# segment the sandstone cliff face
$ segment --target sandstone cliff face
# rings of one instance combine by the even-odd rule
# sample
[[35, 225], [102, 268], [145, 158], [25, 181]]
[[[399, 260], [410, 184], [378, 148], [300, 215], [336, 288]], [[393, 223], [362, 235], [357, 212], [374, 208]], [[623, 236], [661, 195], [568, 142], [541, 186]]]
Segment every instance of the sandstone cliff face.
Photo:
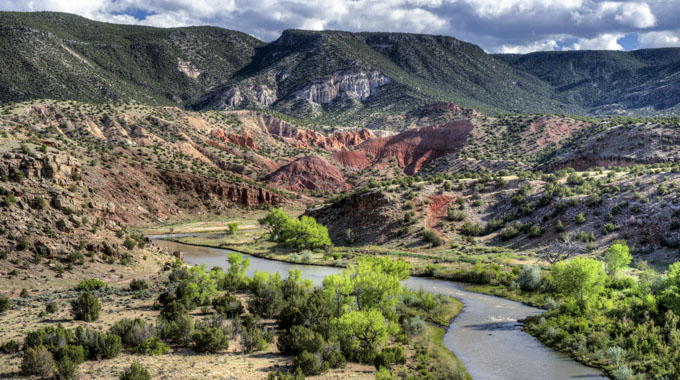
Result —
[[350, 169], [361, 170], [373, 164], [388, 165], [391, 160], [395, 160], [398, 166], [403, 169], [406, 174], [411, 175], [416, 174], [420, 169], [431, 161], [462, 149], [470, 133], [475, 126], [468, 120], [458, 120], [439, 125], [411, 129], [396, 135], [371, 139], [358, 146], [354, 152], [339, 152], [333, 156], [335, 160]]
[[4, 176], [11, 177], [20, 171], [26, 178], [42, 178], [56, 180], [60, 181], [71, 177], [79, 171], [80, 167], [79, 161], [71, 156], [63, 154], [46, 154], [40, 156], [36, 154], [5, 153], [0, 162], [0, 176]]
[[252, 207], [262, 205], [277, 205], [283, 201], [279, 195], [263, 188], [243, 183], [241, 184], [226, 183], [186, 173], [167, 171], [160, 176], [160, 180], [175, 191], [178, 191], [194, 193], [202, 198], [213, 197], [222, 202], [228, 202], [241, 205], [247, 207]]
[[327, 136], [317, 132], [300, 128], [281, 120], [266, 114], [257, 114], [257, 119], [263, 131], [268, 134], [292, 145], [297, 147], [308, 148], [320, 148], [330, 151], [337, 151], [360, 144], [375, 136], [370, 130], [364, 129], [334, 132]]
[[369, 97], [377, 92], [378, 88], [391, 82], [390, 78], [377, 71], [339, 72], [328, 78], [318, 79], [312, 82], [301, 89], [293, 93], [294, 96], [304, 99], [317, 104], [326, 104], [331, 102], [339, 96], [344, 95], [362, 101], [366, 101]]
[[252, 137], [247, 134], [241, 135], [233, 134], [229, 134], [225, 133], [222, 129], [215, 129], [212, 133], [212, 137], [226, 143], [234, 144], [243, 147], [255, 150], [257, 150], [257, 146], [254, 141]]
[[351, 187], [346, 183], [342, 174], [337, 168], [320, 157], [314, 156], [308, 156], [294, 161], [291, 163], [280, 168], [266, 177], [264, 179], [270, 183], [280, 185], [292, 190], [347, 190]]
[[251, 85], [253, 86], [232, 87], [228, 87], [214, 97], [219, 100], [218, 109], [225, 109], [229, 107], [236, 108], [248, 106], [248, 95], [254, 99], [260, 104], [264, 106], [270, 106], [277, 101], [276, 89], [272, 89], [265, 85]]
[[273, 104], [277, 99], [276, 91], [271, 89], [265, 85], [258, 85], [251, 88], [251, 90], [259, 103], [267, 107]]

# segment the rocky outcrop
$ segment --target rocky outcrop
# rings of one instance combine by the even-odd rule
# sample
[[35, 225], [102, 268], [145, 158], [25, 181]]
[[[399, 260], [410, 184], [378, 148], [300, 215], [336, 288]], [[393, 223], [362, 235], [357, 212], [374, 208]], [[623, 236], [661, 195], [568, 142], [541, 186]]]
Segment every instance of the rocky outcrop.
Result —
[[475, 126], [468, 120], [458, 120], [439, 125], [411, 129], [396, 135], [371, 139], [359, 146], [353, 154], [343, 153], [337, 154], [333, 157], [339, 162], [350, 164], [352, 168], [365, 168], [366, 160], [385, 166], [392, 160], [409, 175], [416, 174], [420, 169], [431, 161], [462, 149], [467, 140], [468, 136]]
[[277, 98], [276, 91], [271, 89], [265, 85], [259, 85], [251, 87], [250, 89], [254, 96], [257, 101], [261, 104], [268, 107], [269, 106], [276, 102]]
[[257, 116], [264, 131], [270, 135], [290, 144], [297, 147], [308, 148], [319, 148], [330, 151], [337, 151], [358, 145], [374, 137], [374, 135], [370, 130], [364, 129], [334, 132], [327, 136], [321, 133], [305, 129], [299, 128], [291, 124], [266, 114], [258, 114]]
[[669, 148], [680, 145], [680, 132], [676, 129], [657, 124], [649, 123], [645, 124], [636, 124], [616, 125], [605, 128], [595, 125], [579, 134], [575, 139], [558, 150], [540, 167], [546, 171], [558, 170], [562, 168], [569, 167], [579, 170], [584, 170], [594, 166], [608, 167], [615, 166], [630, 166], [636, 164], [650, 164], [670, 162], [680, 162], [680, 152], [676, 149]]
[[[245, 97], [241, 92], [241, 90], [237, 87], [229, 87], [217, 96], [222, 100], [223, 105], [233, 107], [240, 107], [244, 103]], [[219, 107], [219, 109], [223, 109], [225, 107]]]
[[213, 107], [218, 109], [239, 108], [243, 108], [251, 104], [253, 99], [261, 105], [268, 107], [277, 101], [276, 89], [272, 89], [265, 85], [253, 85], [251, 86], [237, 86], [229, 87], [213, 92], [206, 94], [200, 101], [213, 103]]
[[[355, 244], [359, 245], [368, 244], [379, 244], [385, 242], [388, 238], [399, 225], [402, 212], [399, 208], [397, 200], [391, 195], [381, 190], [372, 190], [366, 192], [356, 193], [321, 208], [306, 211], [305, 215], [312, 216], [320, 223], [328, 227], [330, 237], [333, 243], [340, 245]], [[347, 241], [347, 232], [349, 228], [353, 237], [352, 241]]]
[[369, 71], [339, 72], [330, 77], [315, 80], [292, 94], [296, 97], [301, 98], [317, 104], [326, 104], [331, 102], [339, 96], [346, 96], [353, 99], [364, 101], [377, 92], [378, 88], [391, 82], [390, 78], [377, 71], [372, 70]]
[[372, 165], [372, 161], [367, 156], [364, 152], [358, 151], [350, 151], [344, 150], [334, 153], [332, 156], [333, 159], [343, 167], [350, 170], [357, 171], [365, 169]]
[[32, 153], [27, 154], [21, 153], [4, 153], [3, 159], [0, 163], [0, 176], [4, 176], [11, 177], [20, 171], [26, 178], [42, 178], [56, 180], [61, 180], [67, 178], [71, 178], [79, 171], [80, 163], [74, 157], [64, 154], [45, 154], [40, 156]]
[[241, 183], [227, 183], [191, 174], [171, 171], [166, 171], [161, 174], [160, 178], [168, 187], [174, 191], [189, 192], [197, 195], [204, 199], [210, 197], [215, 198], [222, 202], [228, 202], [248, 207], [272, 205], [278, 205], [284, 201], [281, 196], [266, 189], [252, 185]]
[[296, 160], [291, 163], [280, 168], [266, 177], [265, 180], [272, 184], [280, 185], [292, 190], [346, 190], [351, 187], [346, 183], [343, 175], [337, 168], [320, 157], [314, 156], [308, 156]]
[[254, 141], [252, 137], [247, 134], [241, 135], [233, 134], [229, 134], [225, 133], [222, 129], [215, 129], [212, 133], [212, 137], [224, 142], [255, 150], [258, 148]]

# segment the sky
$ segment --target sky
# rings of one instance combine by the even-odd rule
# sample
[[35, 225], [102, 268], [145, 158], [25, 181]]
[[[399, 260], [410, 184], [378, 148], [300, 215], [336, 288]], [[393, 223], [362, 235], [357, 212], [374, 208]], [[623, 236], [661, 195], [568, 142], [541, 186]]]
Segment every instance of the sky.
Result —
[[477, 44], [490, 53], [523, 53], [539, 51], [597, 49], [602, 50], [627, 50], [647, 48], [680, 46], [680, 0], [616, 1], [574, 0], [26, 0], [20, 1], [0, 0], [0, 10], [21, 11], [39, 11], [43, 10], [67, 12], [106, 22], [169, 27], [199, 25], [212, 25], [241, 31], [265, 41], [277, 39], [283, 29], [409, 32], [446, 35]]

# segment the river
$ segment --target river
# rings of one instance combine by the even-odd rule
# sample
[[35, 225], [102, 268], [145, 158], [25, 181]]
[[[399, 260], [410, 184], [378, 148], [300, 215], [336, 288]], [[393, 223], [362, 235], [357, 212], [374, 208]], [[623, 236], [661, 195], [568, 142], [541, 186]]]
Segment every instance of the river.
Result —
[[[476, 293], [464, 290], [465, 285], [449, 281], [421, 278], [409, 278], [405, 283], [412, 289], [422, 289], [429, 292], [443, 294], [457, 298], [464, 303], [464, 309], [450, 324], [444, 338], [444, 342], [447, 348], [456, 354], [474, 380], [529, 380], [568, 379], [593, 379], [604, 377], [600, 371], [580, 364], [569, 357], [551, 349], [520, 329], [520, 325], [517, 321], [533, 314], [541, 313], [543, 310], [501, 298]], [[226, 257], [230, 251], [222, 249], [191, 246], [164, 240], [157, 240], [158, 236], [151, 236], [155, 244], [171, 252], [181, 250], [184, 254], [184, 260], [188, 265], [205, 264], [210, 268], [214, 266], [228, 268]], [[315, 284], [320, 285], [324, 276], [337, 273], [343, 269], [333, 267], [293, 264], [243, 255], [250, 258], [250, 266], [248, 273], [251, 277], [255, 270], [269, 272], [279, 272], [285, 277], [290, 269], [301, 269], [303, 277], [312, 280]]]

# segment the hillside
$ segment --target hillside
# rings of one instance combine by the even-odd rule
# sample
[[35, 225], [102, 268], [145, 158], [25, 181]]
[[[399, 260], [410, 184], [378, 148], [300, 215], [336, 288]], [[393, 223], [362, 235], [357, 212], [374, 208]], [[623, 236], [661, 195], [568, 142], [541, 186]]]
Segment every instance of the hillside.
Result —
[[46, 12], [28, 13], [0, 12], [0, 48], [4, 52], [0, 64], [0, 102], [19, 101], [34, 99], [67, 99], [91, 102], [129, 102], [133, 100], [145, 104], [185, 105], [193, 102], [211, 87], [229, 80], [233, 74], [247, 64], [261, 42], [243, 33], [212, 27], [196, 27], [167, 29], [102, 23], [69, 14]]
[[478, 47], [449, 37], [398, 33], [356, 33], [329, 31], [323, 32], [287, 30], [275, 41], [258, 50], [251, 63], [238, 73], [234, 79], [240, 84], [221, 87], [207, 95], [194, 107], [223, 109], [228, 107], [266, 106], [287, 114], [328, 123], [345, 123], [357, 120], [365, 122], [384, 115], [408, 111], [425, 102], [444, 100], [488, 110], [530, 110], [534, 112], [557, 112], [576, 111], [545, 99], [550, 97], [550, 88], [534, 77], [519, 72], [494, 59]]
[[40, 99], [66, 99], [90, 102], [134, 101], [151, 105], [171, 105], [198, 110], [257, 109], [292, 118], [301, 124], [320, 124], [362, 127], [368, 125], [386, 128], [396, 117], [437, 101], [450, 102], [487, 113], [499, 113], [676, 115], [680, 102], [677, 89], [680, 80], [680, 49], [652, 49], [627, 52], [598, 51], [542, 52], [519, 55], [488, 54], [475, 45], [445, 36], [399, 33], [355, 33], [336, 31], [285, 30], [276, 41], [265, 43], [243, 33], [215, 27], [159, 28], [101, 23], [69, 14], [48, 12], [28, 13], [0, 12], [0, 46], [5, 54], [0, 61], [0, 102]]
[[677, 115], [680, 99], [678, 93], [680, 74], [680, 48], [663, 48], [661, 49], [646, 49], [627, 52], [609, 51], [587, 51], [539, 52], [522, 55], [493, 55], [498, 59], [507, 63], [520, 70], [537, 77], [551, 85], [554, 90], [554, 99], [563, 103], [575, 105], [594, 115], [620, 114]]

